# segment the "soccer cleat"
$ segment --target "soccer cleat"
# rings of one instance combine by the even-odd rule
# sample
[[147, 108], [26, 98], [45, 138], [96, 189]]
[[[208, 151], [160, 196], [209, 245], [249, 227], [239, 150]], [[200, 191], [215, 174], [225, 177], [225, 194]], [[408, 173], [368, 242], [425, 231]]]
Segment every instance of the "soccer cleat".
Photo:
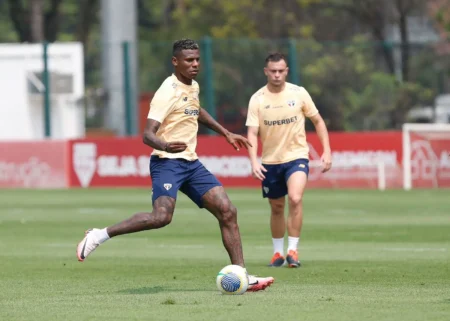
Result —
[[274, 278], [272, 277], [264, 277], [266, 278], [261, 277], [257, 277], [253, 275], [249, 275], [249, 285], [247, 289], [247, 292], [255, 292], [264, 290], [268, 287], [273, 283], [274, 283]]
[[285, 258], [278, 252], [276, 252], [273, 256], [269, 265], [267, 266], [272, 267], [279, 267], [283, 266], [285, 262]]
[[301, 266], [301, 265], [298, 259], [298, 252], [295, 250], [289, 250], [288, 254], [286, 258], [287, 263], [290, 268], [296, 268]]
[[98, 229], [90, 229], [85, 232], [85, 236], [82, 241], [78, 244], [77, 249], [77, 253], [78, 261], [83, 262], [85, 258], [97, 248], [100, 244], [97, 239], [94, 232], [94, 231]]

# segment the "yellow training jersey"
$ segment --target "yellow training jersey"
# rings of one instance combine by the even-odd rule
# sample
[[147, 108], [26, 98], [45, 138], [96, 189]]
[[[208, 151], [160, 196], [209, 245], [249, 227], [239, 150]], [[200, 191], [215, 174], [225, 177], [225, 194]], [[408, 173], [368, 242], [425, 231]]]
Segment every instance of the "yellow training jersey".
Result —
[[265, 86], [256, 92], [251, 98], [249, 104], [246, 126], [259, 127], [259, 133], [262, 144], [262, 163], [267, 164], [277, 164], [284, 163], [301, 158], [309, 159], [309, 148], [306, 140], [305, 125], [305, 117], [311, 117], [319, 113], [311, 97], [305, 88], [287, 82], [284, 89], [281, 93], [271, 93]]
[[164, 158], [182, 158], [188, 160], [194, 160], [198, 158], [196, 152], [198, 125], [198, 119], [200, 110], [199, 93], [199, 86], [197, 82], [193, 81], [191, 86], [184, 84], [178, 80], [174, 74], [173, 74], [165, 80], [156, 92], [150, 104], [148, 119], [154, 119], [162, 124], [155, 135], [167, 142], [180, 141], [187, 144], [186, 150], [180, 153], [169, 153], [155, 149], [152, 154]]

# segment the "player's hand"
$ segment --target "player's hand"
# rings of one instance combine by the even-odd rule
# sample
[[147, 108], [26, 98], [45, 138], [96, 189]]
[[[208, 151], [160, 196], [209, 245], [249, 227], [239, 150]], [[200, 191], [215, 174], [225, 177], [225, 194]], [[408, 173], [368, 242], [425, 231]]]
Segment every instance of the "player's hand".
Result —
[[262, 181], [265, 179], [264, 172], [268, 172], [267, 171], [261, 164], [257, 163], [256, 164], [252, 164], [252, 175], [253, 177]]
[[165, 151], [169, 153], [178, 153], [182, 152], [187, 148], [187, 144], [183, 142], [177, 141], [173, 142], [168, 142], [165, 148]]
[[331, 152], [324, 152], [321, 158], [322, 168], [322, 173], [324, 173], [330, 170], [332, 165], [331, 156]]
[[229, 142], [238, 152], [240, 148], [244, 148], [248, 149], [248, 147], [252, 147], [252, 146], [248, 140], [244, 137], [243, 136], [232, 133], [228, 133], [226, 136], [227, 141]]

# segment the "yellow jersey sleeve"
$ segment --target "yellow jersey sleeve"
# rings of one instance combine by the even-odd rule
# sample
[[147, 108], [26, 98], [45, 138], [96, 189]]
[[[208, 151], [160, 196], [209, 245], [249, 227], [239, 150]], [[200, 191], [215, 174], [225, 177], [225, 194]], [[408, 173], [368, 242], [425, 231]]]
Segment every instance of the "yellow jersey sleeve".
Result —
[[300, 93], [302, 102], [303, 102], [303, 106], [302, 110], [306, 118], [307, 117], [312, 117], [319, 113], [319, 112], [316, 106], [307, 90], [305, 88], [301, 87]]
[[159, 88], [154, 95], [151, 101], [150, 108], [147, 119], [152, 119], [162, 123], [167, 116], [174, 108], [176, 104], [176, 101], [173, 88], [169, 87], [165, 84]]
[[257, 98], [258, 97], [253, 96], [250, 100], [248, 109], [246, 122], [246, 126], [253, 127], [259, 127], [260, 122], [259, 119], [259, 102]]

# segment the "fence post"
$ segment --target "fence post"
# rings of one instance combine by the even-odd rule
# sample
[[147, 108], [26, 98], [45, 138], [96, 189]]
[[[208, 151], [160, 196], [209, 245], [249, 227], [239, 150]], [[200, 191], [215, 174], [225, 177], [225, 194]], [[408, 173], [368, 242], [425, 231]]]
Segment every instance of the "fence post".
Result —
[[45, 137], [50, 138], [51, 136], [51, 115], [50, 84], [50, 79], [48, 63], [48, 49], [49, 45], [48, 42], [44, 42], [43, 45], [43, 76], [42, 74], [44, 89], [44, 117], [44, 129]]
[[288, 42], [289, 54], [288, 54], [289, 76], [290, 82], [297, 85], [300, 85], [300, 80], [298, 67], [298, 63], [296, 45], [296, 40], [294, 39], [289, 39]]
[[132, 99], [133, 99], [131, 86], [130, 63], [130, 56], [129, 43], [125, 41], [122, 44], [123, 68], [123, 76], [124, 74], [123, 84], [124, 88], [123, 89], [124, 100], [125, 116], [125, 131], [127, 136], [133, 135], [133, 119], [132, 114], [133, 104]]
[[[217, 116], [215, 102], [214, 81], [213, 68], [212, 45], [212, 41], [210, 37], [204, 37], [202, 42], [203, 46], [203, 56], [205, 75], [205, 91], [206, 105], [206, 109], [211, 116], [216, 119]], [[212, 129], [207, 132], [211, 135], [217, 135]]]

